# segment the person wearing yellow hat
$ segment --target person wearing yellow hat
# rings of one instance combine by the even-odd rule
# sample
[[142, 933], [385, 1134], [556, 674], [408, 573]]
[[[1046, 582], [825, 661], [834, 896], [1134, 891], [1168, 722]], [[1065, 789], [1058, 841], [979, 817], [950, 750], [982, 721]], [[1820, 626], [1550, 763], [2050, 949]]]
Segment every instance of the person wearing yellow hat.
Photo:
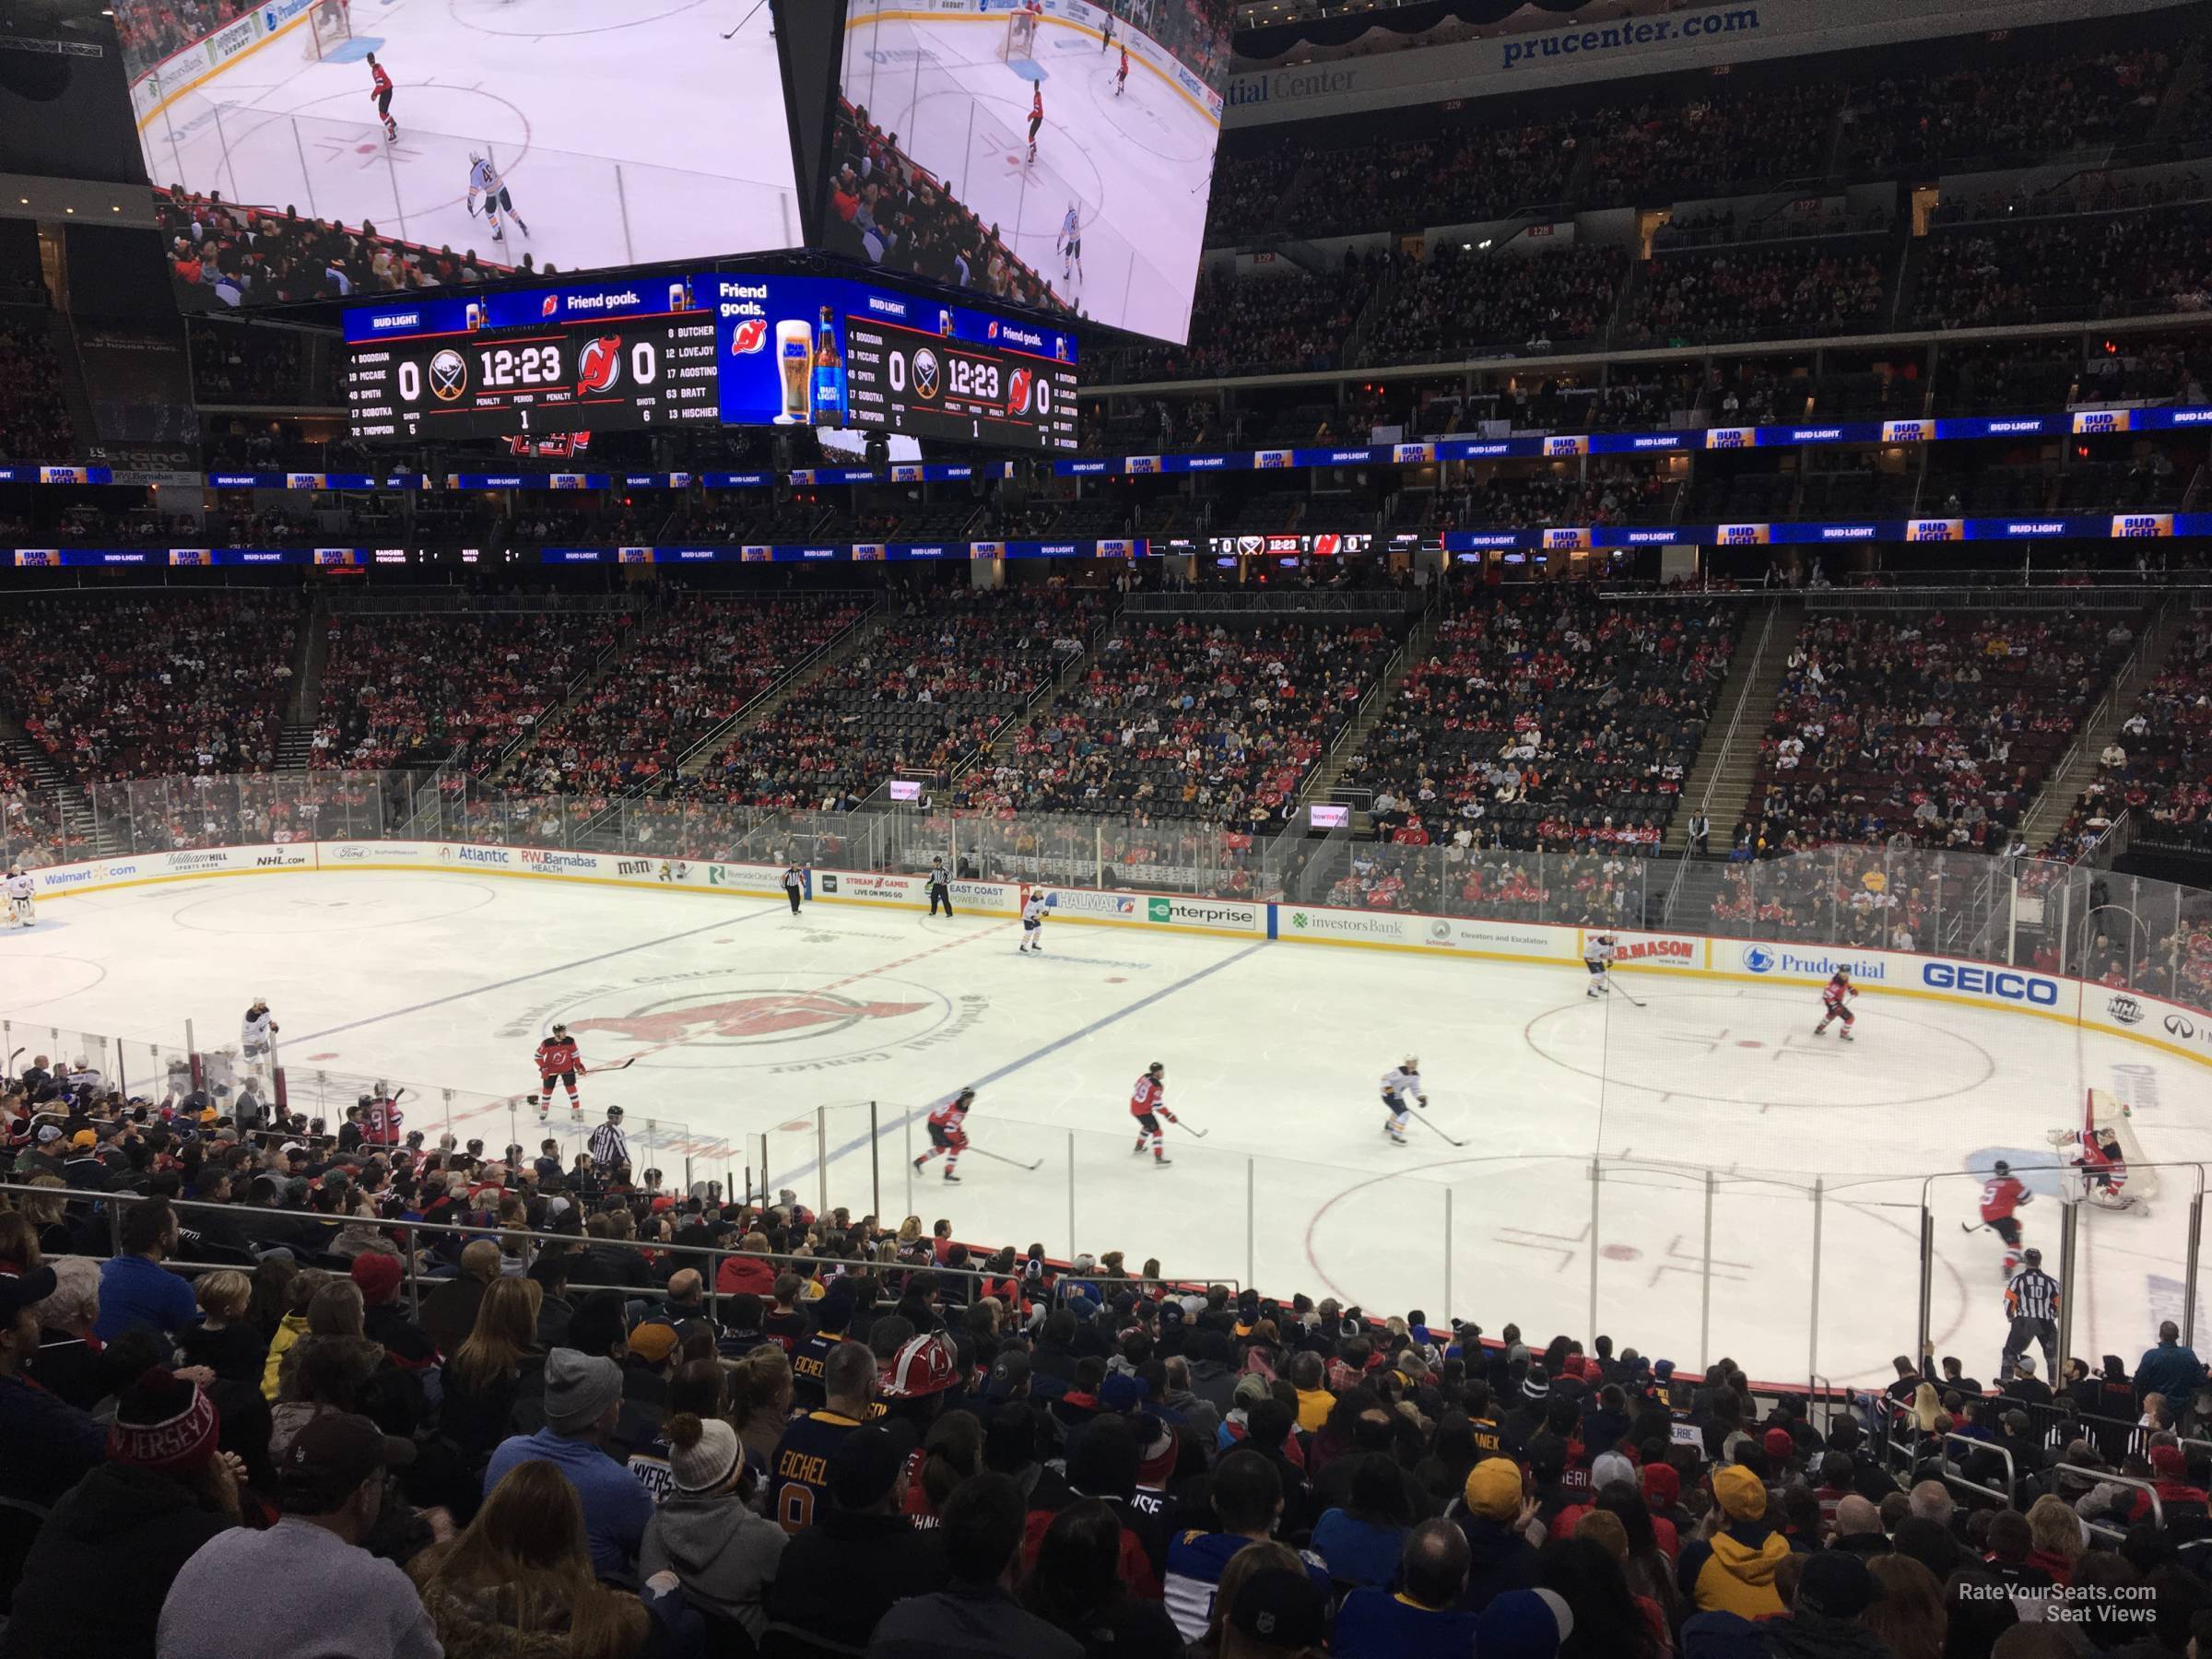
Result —
[[1534, 1588], [1538, 1581], [1537, 1552], [1524, 1534], [1535, 1508], [1526, 1497], [1522, 1469], [1512, 1458], [1491, 1457], [1477, 1462], [1464, 1484], [1462, 1501], [1452, 1516], [1466, 1537], [1469, 1557], [1467, 1584], [1458, 1605], [1463, 1611], [1478, 1612], [1499, 1595], [1513, 1590]]
[[1750, 1619], [1779, 1616], [1785, 1610], [1774, 1583], [1776, 1567], [1791, 1551], [1785, 1536], [1767, 1520], [1768, 1492], [1760, 1477], [1741, 1465], [1723, 1465], [1713, 1471], [1711, 1483], [1716, 1504], [1711, 1535], [1683, 1543], [1677, 1573], [1685, 1594], [1699, 1612], [1724, 1611]]

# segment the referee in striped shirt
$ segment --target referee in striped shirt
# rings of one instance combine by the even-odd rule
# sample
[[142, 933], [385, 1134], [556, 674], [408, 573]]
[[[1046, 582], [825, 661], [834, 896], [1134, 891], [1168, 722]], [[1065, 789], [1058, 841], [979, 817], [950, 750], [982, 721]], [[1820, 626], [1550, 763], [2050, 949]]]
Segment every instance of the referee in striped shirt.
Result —
[[2046, 1375], [2057, 1376], [2057, 1320], [2061, 1291], [2057, 1280], [2041, 1270], [2041, 1250], [2030, 1247], [2023, 1254], [2024, 1268], [2008, 1281], [2004, 1296], [2010, 1326], [1999, 1371], [2000, 1381], [2014, 1377], [2018, 1360], [2032, 1340], [2041, 1346]]
[[593, 1132], [589, 1139], [588, 1147], [594, 1160], [612, 1179], [623, 1179], [616, 1172], [619, 1165], [626, 1171], [629, 1162], [622, 1123], [623, 1110], [618, 1105], [608, 1107], [606, 1122]]

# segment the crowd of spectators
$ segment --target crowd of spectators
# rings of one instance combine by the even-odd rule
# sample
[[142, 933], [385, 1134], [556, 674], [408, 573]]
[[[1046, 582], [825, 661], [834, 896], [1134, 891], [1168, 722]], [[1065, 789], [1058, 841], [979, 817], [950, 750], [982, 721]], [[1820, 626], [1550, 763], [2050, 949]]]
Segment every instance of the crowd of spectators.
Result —
[[2212, 253], [2212, 206], [2199, 205], [2165, 210], [1968, 227], [1935, 234], [1927, 240], [1912, 312], [1913, 326], [1951, 328], [2003, 325], [2066, 319], [2124, 316], [2157, 310], [2197, 311], [2212, 304], [2212, 277], [2207, 275], [2207, 255]]
[[1288, 263], [1262, 276], [1219, 266], [1202, 276], [1195, 293], [1188, 345], [1133, 349], [1118, 359], [1116, 378], [1137, 381], [1190, 376], [1314, 371], [1347, 366], [1351, 330], [1374, 292], [1407, 262], [1386, 255], [1347, 252], [1338, 266], [1324, 276], [1313, 276]]
[[1453, 359], [1522, 348], [1538, 341], [1565, 346], [1602, 335], [1609, 324], [1629, 265], [1625, 251], [1615, 246], [1569, 247], [1556, 253], [1488, 253], [1447, 244], [1402, 276], [1367, 343], [1365, 358], [1376, 364]]
[[156, 198], [156, 223], [163, 236], [179, 306], [189, 312], [348, 297], [358, 294], [478, 283], [534, 268], [530, 255], [516, 268], [484, 260], [473, 250], [429, 249], [382, 235], [370, 221], [354, 228], [284, 210], [236, 206], [215, 195], [196, 197], [176, 186]]
[[1764, 735], [1747, 813], [1733, 835], [1736, 857], [1783, 855], [1834, 842], [1871, 842], [1903, 836], [1925, 847], [1993, 853], [2003, 852], [2040, 782], [2134, 639], [2131, 624], [2105, 618], [2036, 613], [1995, 616], [1936, 611], [1895, 614], [1845, 613], [1814, 617], [1792, 647], [1773, 715]]
[[1619, 345], [1637, 346], [1865, 331], [1886, 322], [1885, 278], [1880, 243], [1765, 244], [1745, 249], [1680, 252], [1654, 257], [1642, 267], [1617, 333]]
[[1100, 593], [1053, 583], [1044, 588], [986, 592], [966, 588], [947, 598], [911, 597], [878, 622], [853, 653], [836, 662], [765, 721], [738, 733], [685, 788], [687, 795], [728, 803], [808, 807], [854, 806], [898, 771], [942, 774], [966, 762], [1087, 646], [1106, 614]]
[[535, 728], [507, 765], [508, 775], [547, 793], [651, 787], [672, 772], [678, 759], [779, 678], [861, 618], [862, 606], [852, 594], [785, 595], [766, 601], [690, 593], [677, 594], [636, 625], [618, 665], [591, 684], [556, 715]]
[[957, 183], [944, 170], [959, 158], [916, 158], [902, 150], [897, 133], [888, 133], [869, 118], [868, 112], [841, 100], [831, 140], [830, 212], [825, 218], [825, 238], [830, 251], [896, 272], [974, 290], [998, 300], [1065, 309], [1069, 301], [1011, 251], [996, 225], [987, 225], [956, 194]]
[[42, 314], [36, 323], [19, 320], [19, 315], [0, 317], [0, 461], [62, 461], [75, 455], [75, 426], [64, 394], [61, 367], [47, 335]]
[[276, 406], [334, 406], [341, 401], [337, 387], [329, 381], [331, 353], [325, 352], [319, 366], [315, 348], [321, 338], [301, 329], [230, 326], [202, 317], [187, 324], [194, 395], [201, 404], [258, 404]]
[[1397, 844], [1457, 851], [1452, 873], [1469, 904], [1500, 896], [1497, 881], [1485, 881], [1477, 861], [1484, 849], [1646, 853], [1658, 845], [1727, 669], [1740, 617], [1722, 606], [1606, 605], [1584, 584], [1460, 591], [1453, 613], [1439, 625], [1428, 656], [1406, 675], [1345, 770], [1342, 784], [1372, 792], [1369, 810], [1379, 836]]
[[2124, 814], [2138, 819], [2138, 832], [2180, 845], [2212, 850], [2212, 627], [2193, 622], [2175, 639], [2155, 677], [2146, 686], [2115, 734], [2096, 755], [2096, 770], [2049, 848], [2053, 856], [2074, 860], [2094, 844]]
[[1061, 691], [1049, 709], [1000, 737], [989, 758], [961, 777], [956, 804], [1002, 814], [1072, 811], [1252, 827], [1279, 822], [1304, 777], [1351, 716], [1396, 642], [1384, 626], [1285, 618], [1233, 625], [1134, 618], [1118, 624], [1077, 684]]
[[1388, 226], [1409, 228], [1476, 224], [1564, 199], [1578, 152], [1574, 133], [1551, 123], [1507, 123], [1434, 136], [1395, 131], [1355, 146], [1309, 150], [1288, 218], [1298, 234], [1310, 237], [1345, 234]]
[[336, 611], [329, 618], [318, 724], [312, 741], [313, 766], [376, 771], [402, 765], [450, 765], [465, 771], [482, 771], [511, 743], [528, 733], [555, 704], [568, 685], [636, 623], [631, 611], [561, 611], [515, 613], [484, 612], [400, 615]]
[[32, 743], [76, 776], [90, 779], [253, 771], [271, 767], [291, 687], [299, 596], [288, 593], [233, 596], [164, 595], [88, 604], [80, 599], [28, 600], [0, 624], [0, 704]]
[[1766, 89], [1709, 92], [1675, 105], [1655, 103], [1602, 111], [1591, 121], [1592, 170], [1585, 199], [1593, 206], [1635, 206], [1717, 194], [1729, 187], [1761, 181], [1778, 181], [1826, 173], [1841, 94], [1832, 82]]
[[2132, 1370], [2119, 1355], [2045, 1380], [2031, 1358], [1988, 1386], [1957, 1356], [1898, 1357], [1888, 1386], [1846, 1406], [1757, 1386], [1726, 1357], [1698, 1372], [1606, 1335], [1530, 1341], [1519, 1328], [1164, 1280], [1159, 1265], [956, 1241], [954, 1226], [665, 1192], [614, 1142], [599, 1159], [370, 1135], [357, 1109], [339, 1135], [257, 1135], [203, 1095], [135, 1103], [34, 1065], [1, 1096], [0, 1491], [11, 1508], [0, 1652], [210, 1659], [1403, 1659], [1473, 1653], [1479, 1659], [2066, 1659], [2084, 1652], [2175, 1656], [2212, 1638], [2204, 1460], [2212, 1381], [2171, 1321]]
[[147, 67], [206, 37], [253, 7], [249, 0], [118, 0], [110, 9], [125, 58], [135, 71]]
[[1982, 67], [1893, 75], [1853, 88], [1846, 118], [1845, 149], [1852, 171], [1861, 173], [1913, 172], [1974, 158], [2009, 165], [2081, 149], [2122, 145], [2145, 136], [2172, 73], [2173, 60], [2164, 50], [2136, 48], [1991, 63]]

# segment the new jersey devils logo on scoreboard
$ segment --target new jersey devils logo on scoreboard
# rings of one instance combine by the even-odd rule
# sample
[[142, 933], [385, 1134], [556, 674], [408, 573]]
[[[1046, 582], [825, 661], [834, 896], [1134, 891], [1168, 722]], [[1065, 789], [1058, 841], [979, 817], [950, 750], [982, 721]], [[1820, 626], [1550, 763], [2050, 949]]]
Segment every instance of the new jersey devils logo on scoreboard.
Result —
[[757, 353], [764, 349], [767, 338], [768, 325], [766, 320], [761, 318], [748, 318], [739, 321], [732, 335], [731, 355], [747, 355]]
[[599, 336], [587, 341], [582, 348], [578, 361], [578, 384], [580, 393], [595, 394], [608, 392], [619, 378], [621, 360], [619, 339], [610, 336]]

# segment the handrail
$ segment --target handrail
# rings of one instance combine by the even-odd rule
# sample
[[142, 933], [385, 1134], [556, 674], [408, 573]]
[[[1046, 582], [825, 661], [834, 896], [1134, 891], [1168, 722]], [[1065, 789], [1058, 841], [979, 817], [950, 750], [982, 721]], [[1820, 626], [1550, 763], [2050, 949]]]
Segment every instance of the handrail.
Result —
[[1944, 1433], [1940, 1442], [1946, 1445], [1955, 1441], [1970, 1446], [1982, 1453], [1994, 1453], [2003, 1458], [2006, 1469], [2006, 1484], [2001, 1489], [1969, 1479], [1962, 1474], [1954, 1477], [1946, 1467], [1940, 1476], [1946, 1484], [1957, 1486], [1972, 1492], [1997, 1499], [2002, 1503], [2010, 1504], [2017, 1488], [2017, 1463], [2010, 1449], [1997, 1443], [1954, 1430]]
[[[2061, 1463], [2052, 1465], [2053, 1473], [2076, 1476], [2088, 1481], [2092, 1488], [2099, 1485], [2118, 1485], [2141, 1490], [2148, 1496], [2151, 1503], [2153, 1527], [2163, 1528], [2163, 1508], [2155, 1486], [2149, 1481], [2125, 1476], [2113, 1471]], [[2116, 1539], [2124, 1539], [2125, 1534], [2119, 1529], [2085, 1520], [2081, 1524], [2092, 1532]]]

